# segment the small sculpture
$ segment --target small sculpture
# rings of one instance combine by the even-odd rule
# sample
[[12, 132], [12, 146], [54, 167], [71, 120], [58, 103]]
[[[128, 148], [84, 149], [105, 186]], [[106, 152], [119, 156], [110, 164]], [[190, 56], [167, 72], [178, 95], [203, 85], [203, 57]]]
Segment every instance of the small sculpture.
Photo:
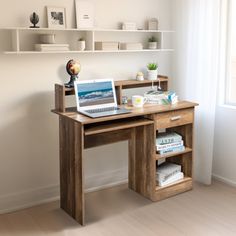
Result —
[[70, 88], [74, 87], [74, 80], [75, 82], [78, 78], [78, 75], [81, 69], [81, 67], [80, 63], [72, 59], [68, 61], [66, 67], [67, 72], [71, 77], [70, 76], [70, 81], [64, 85], [66, 86], [64, 87]]
[[136, 80], [141, 81], [145, 80], [144, 79], [144, 76], [142, 72], [138, 72], [136, 76]]
[[30, 22], [34, 25], [29, 27], [31, 28], [38, 28], [40, 27], [35, 25], [39, 22], [39, 17], [34, 11], [33, 14], [30, 15]]

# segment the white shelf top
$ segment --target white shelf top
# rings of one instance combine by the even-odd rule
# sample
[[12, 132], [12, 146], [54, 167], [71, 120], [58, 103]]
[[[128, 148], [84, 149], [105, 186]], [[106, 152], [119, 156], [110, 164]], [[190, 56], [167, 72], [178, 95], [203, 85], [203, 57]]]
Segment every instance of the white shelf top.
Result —
[[107, 53], [105, 52], [110, 53], [123, 53], [130, 52], [128, 53], [133, 52], [166, 52], [170, 51], [168, 52], [174, 51], [174, 49], [154, 49], [156, 50], [150, 49], [144, 49], [140, 50], [113, 50], [109, 51], [103, 50], [96, 50], [92, 52], [97, 53]]
[[25, 27], [9, 27], [5, 28], [1, 28], [1, 30], [12, 30], [27, 31], [40, 31], [38, 32], [43, 31], [92, 31], [92, 29], [81, 29], [69, 28], [63, 29], [43, 28], [31, 28], [27, 27], [29, 28]]
[[131, 30], [113, 29], [95, 28], [87, 28], [81, 29], [71, 28], [61, 29], [43, 28], [36, 28], [18, 27], [8, 27], [6, 28], [0, 28], [0, 30], [9, 30], [34, 31], [71, 31], [75, 31], [77, 32], [82, 31], [99, 32], [122, 32], [145, 33], [173, 33], [176, 31], [166, 30]]
[[96, 28], [92, 30], [95, 32], [133, 32], [138, 33], [136, 32], [141, 33], [172, 33], [175, 31], [165, 30], [130, 30], [114, 29], [108, 29], [100, 28]]
[[81, 54], [94, 53], [127, 53], [134, 52], [132, 53], [139, 52], [171, 52], [175, 50], [173, 49], [158, 49], [154, 50], [145, 49], [141, 50], [110, 50], [112, 51], [97, 50], [91, 51], [93, 50], [83, 51], [7, 51], [3, 53], [8, 54], [44, 54], [73, 54], [77, 53]]

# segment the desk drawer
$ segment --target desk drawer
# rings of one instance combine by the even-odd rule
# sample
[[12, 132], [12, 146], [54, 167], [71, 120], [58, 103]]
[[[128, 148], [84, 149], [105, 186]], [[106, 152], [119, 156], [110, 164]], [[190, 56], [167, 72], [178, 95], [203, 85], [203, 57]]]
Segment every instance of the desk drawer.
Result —
[[190, 108], [191, 109], [186, 109], [175, 111], [167, 112], [159, 114], [156, 114], [154, 119], [155, 119], [156, 130], [157, 129], [161, 129], [174, 127], [183, 125], [193, 123], [194, 115], [194, 109]]

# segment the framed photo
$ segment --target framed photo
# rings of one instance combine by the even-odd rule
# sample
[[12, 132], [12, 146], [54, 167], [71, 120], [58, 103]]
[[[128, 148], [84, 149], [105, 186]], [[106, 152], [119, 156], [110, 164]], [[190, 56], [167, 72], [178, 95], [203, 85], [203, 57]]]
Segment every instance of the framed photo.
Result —
[[76, 0], [76, 22], [77, 28], [93, 28], [94, 26], [94, 7], [93, 2], [89, 1], [91, 0], [86, 1], [82, 0]]
[[155, 18], [151, 18], [150, 20], [149, 18], [148, 25], [148, 30], [158, 30], [158, 20]]
[[49, 6], [45, 7], [47, 8], [48, 28], [61, 29], [65, 29], [66, 27], [66, 8], [62, 7], [54, 7]]

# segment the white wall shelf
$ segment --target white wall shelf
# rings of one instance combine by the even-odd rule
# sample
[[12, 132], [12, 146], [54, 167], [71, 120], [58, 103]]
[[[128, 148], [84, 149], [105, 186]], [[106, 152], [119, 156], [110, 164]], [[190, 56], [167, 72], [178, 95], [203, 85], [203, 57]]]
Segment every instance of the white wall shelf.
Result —
[[[7, 54], [72, 54], [103, 53], [123, 53], [146, 52], [172, 52], [169, 34], [174, 33], [174, 31], [162, 30], [131, 30], [109, 29], [96, 28], [88, 29], [77, 29], [73, 28], [63, 29], [39, 28], [10, 27], [9, 27], [7, 28], [1, 28], [0, 30], [4, 30], [8, 32], [12, 40], [11, 47], [3, 53]], [[55, 34], [56, 38], [56, 43], [61, 44], [69, 44], [70, 50], [68, 51], [35, 51], [34, 45], [40, 43], [39, 38], [39, 34], [50, 34], [48, 33]], [[101, 50], [95, 50], [95, 41], [114, 41], [123, 43], [136, 42], [142, 43], [144, 50], [113, 50], [109, 51]], [[148, 49], [147, 50], [148, 38], [152, 36], [156, 37], [158, 40], [158, 48], [154, 50]], [[77, 40], [81, 37], [85, 39], [86, 43], [86, 51], [77, 51]]]
[[154, 50], [145, 49], [141, 50], [112, 50], [108, 51], [104, 50], [96, 50], [92, 51], [87, 50], [83, 51], [71, 51], [73, 50], [67, 51], [6, 51], [3, 53], [8, 54], [45, 54], [80, 54], [97, 53], [130, 53], [155, 52], [172, 52], [175, 50], [171, 49], [158, 49]]

